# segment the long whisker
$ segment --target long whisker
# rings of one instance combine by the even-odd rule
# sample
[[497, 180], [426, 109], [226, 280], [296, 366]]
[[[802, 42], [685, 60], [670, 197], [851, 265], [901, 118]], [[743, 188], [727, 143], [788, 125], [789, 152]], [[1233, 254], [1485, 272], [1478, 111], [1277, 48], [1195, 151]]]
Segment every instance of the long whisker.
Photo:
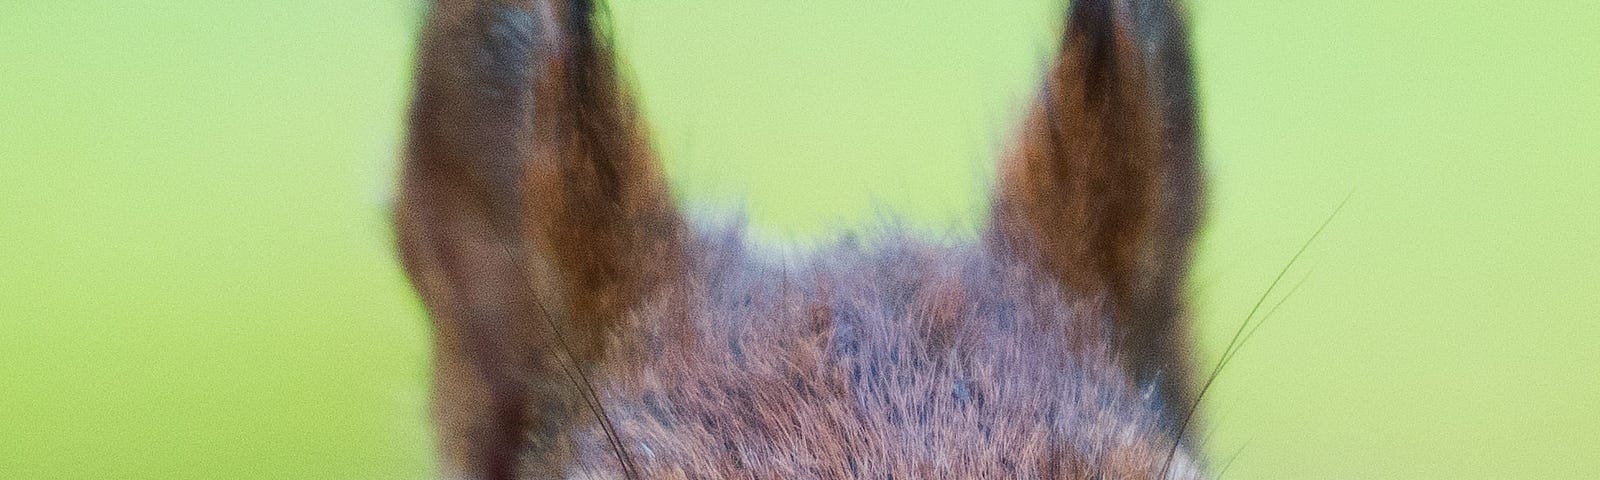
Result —
[[1234, 462], [1250, 444], [1250, 440], [1248, 440], [1231, 454], [1216, 474], [1216, 479], [1220, 480], [1229, 469]]
[[1184, 414], [1162, 469], [1161, 478], [1166, 476], [1172, 461], [1196, 412], [1204, 397], [1220, 374], [1227, 361], [1242, 344], [1238, 341], [1244, 336], [1254, 317], [1266, 300], [1288, 272], [1348, 203], [1355, 192], [1351, 191], [1346, 196], [1296, 252], [1278, 273], [1250, 310], [1246, 317], [1236, 330], [1225, 348], [1222, 356], [1212, 370], [1193, 401]]
[[[591, 381], [579, 366], [564, 332], [556, 323], [548, 311], [529, 288], [528, 293], [534, 301], [532, 303], [556, 340], [560, 355], [562, 371], [569, 381], [578, 387], [586, 406], [599, 422], [620, 464], [623, 468], [625, 477], [629, 479], [637, 478], [636, 472], [610, 418]], [[525, 265], [506, 242], [502, 241], [498, 244], [513, 264], [523, 285], [531, 285], [527, 276]]]
[[[586, 406], [599, 423], [624, 473], [624, 477], [631, 480], [638, 478], [636, 471], [622, 442], [591, 381], [578, 363], [565, 333], [555, 321], [533, 290], [528, 268], [504, 237], [518, 231], [489, 215], [490, 227], [500, 233], [497, 243], [516, 273], [520, 282], [546, 326], [551, 332], [560, 355], [557, 355], [563, 375], [578, 388]], [[478, 198], [493, 198], [485, 192]]]
[[[632, 479], [637, 478], [637, 473], [611, 419], [590, 380], [577, 363], [573, 356], [565, 335], [559, 328], [542, 304], [536, 301], [534, 303], [561, 346], [564, 355], [568, 361], [564, 362], [577, 376], [577, 384], [585, 397], [585, 402], [598, 419], [609, 443], [612, 445], [616, 457], [623, 468], [625, 478]], [[567, 378], [572, 379], [570, 372]]]
[[1280, 307], [1290, 299], [1311, 276], [1313, 272], [1308, 271], [1294, 286], [1269, 309], [1249, 330], [1241, 339], [1239, 343], [1228, 357], [1223, 360], [1224, 367], [1231, 362], [1254, 335], [1274, 314]]

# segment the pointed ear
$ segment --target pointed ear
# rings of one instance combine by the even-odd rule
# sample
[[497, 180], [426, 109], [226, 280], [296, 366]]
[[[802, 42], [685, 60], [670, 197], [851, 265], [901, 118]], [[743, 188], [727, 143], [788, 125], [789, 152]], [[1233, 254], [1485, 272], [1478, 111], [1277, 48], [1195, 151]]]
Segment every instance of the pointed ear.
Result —
[[1125, 360], [1140, 384], [1157, 384], [1168, 401], [1184, 402], [1188, 369], [1181, 333], [1179, 296], [1196, 214], [1197, 178], [1187, 56], [1180, 19], [1169, 1], [1079, 0], [1072, 6], [1062, 48], [1022, 129], [1021, 136], [1002, 164], [992, 231], [1007, 250], [1033, 258], [1076, 295], [1107, 296], [1116, 306], [1115, 330]]
[[445, 466], [453, 478], [510, 478], [526, 431], [562, 428], [569, 416], [589, 414], [574, 405], [573, 368], [585, 369], [599, 358], [605, 335], [630, 305], [681, 270], [685, 233], [631, 102], [621, 89], [606, 40], [597, 34], [590, 1], [436, 0], [422, 42], [402, 191], [396, 217], [400, 248], [407, 270], [435, 321], [435, 411]]

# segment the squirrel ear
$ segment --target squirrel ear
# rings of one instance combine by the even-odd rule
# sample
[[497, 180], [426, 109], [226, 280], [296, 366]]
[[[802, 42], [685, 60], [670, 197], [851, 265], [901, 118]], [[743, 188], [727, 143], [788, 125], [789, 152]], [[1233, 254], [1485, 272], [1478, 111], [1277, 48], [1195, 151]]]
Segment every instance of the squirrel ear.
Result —
[[1066, 27], [1063, 45], [1017, 140], [1002, 163], [991, 232], [1005, 248], [1037, 260], [1067, 288], [1081, 295], [1105, 295], [1116, 304], [1115, 332], [1136, 381], [1157, 384], [1168, 401], [1184, 401], [1188, 368], [1180, 327], [1180, 293], [1197, 212], [1198, 185], [1193, 114], [1187, 56], [1181, 21], [1174, 6], [1165, 0], [1136, 1], [1086, 0], [1075, 2]]
[[437, 421], [447, 468], [465, 478], [509, 478], [525, 431], [561, 427], [564, 414], [584, 415], [567, 393], [576, 389], [562, 368], [584, 368], [598, 360], [605, 336], [629, 305], [683, 265], [684, 228], [644, 134], [634, 106], [620, 87], [606, 39], [597, 35], [590, 1], [460, 1], [434, 2], [422, 43], [402, 189], [396, 218], [401, 256], [435, 323]]

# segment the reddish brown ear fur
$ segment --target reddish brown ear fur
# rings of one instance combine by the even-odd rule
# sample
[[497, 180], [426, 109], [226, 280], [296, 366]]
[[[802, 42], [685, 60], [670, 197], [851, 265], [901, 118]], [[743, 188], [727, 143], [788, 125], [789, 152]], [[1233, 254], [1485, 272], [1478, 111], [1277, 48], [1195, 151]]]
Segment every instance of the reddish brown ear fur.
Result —
[[509, 479], [526, 431], [549, 431], [573, 413], [572, 382], [597, 356], [615, 318], [659, 278], [682, 268], [683, 229], [629, 101], [620, 90], [605, 42], [594, 34], [591, 3], [506, 1], [435, 1], [423, 39], [409, 145], [397, 222], [403, 258], [436, 323], [435, 407], [445, 467], [451, 476]]
[[[1010, 250], [1032, 253], [1069, 288], [1081, 292], [1103, 292], [1116, 302], [1119, 346], [1139, 384], [1157, 383], [1168, 406], [1185, 406], [1189, 403], [1186, 355], [1179, 298], [1197, 207], [1198, 183], [1194, 152], [1193, 111], [1187, 57], [1178, 13], [1169, 1], [1157, 0], [1129, 4], [1119, 1], [1076, 2], [1066, 29], [1062, 50], [1044, 84], [1042, 94], [1023, 126], [1019, 140], [1002, 165], [992, 230]], [[1133, 10], [1137, 10], [1140, 25], [1133, 24]]]

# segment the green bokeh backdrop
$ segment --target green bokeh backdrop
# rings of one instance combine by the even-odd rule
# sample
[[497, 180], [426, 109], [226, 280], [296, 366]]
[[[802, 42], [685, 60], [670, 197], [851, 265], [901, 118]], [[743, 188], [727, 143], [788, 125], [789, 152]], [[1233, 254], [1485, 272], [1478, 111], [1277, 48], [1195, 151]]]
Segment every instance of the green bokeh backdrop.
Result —
[[[393, 259], [386, 216], [401, 136], [419, 4], [394, 0], [235, 2], [192, 1], [16, 0], [0, 6], [0, 479], [422, 479], [433, 469], [426, 421], [427, 323]], [[1348, 207], [1287, 278], [1308, 280], [1244, 349], [1207, 398], [1206, 448], [1220, 462], [1237, 454], [1227, 478], [1600, 478], [1600, 140], [1600, 4], [1591, 0], [1298, 2], [1193, 0], [1212, 205], [1192, 284], [1201, 350], [1211, 360], [1278, 269], [1348, 191], [1355, 191]], [[990, 165], [1053, 43], [1060, 6], [1053, 0], [809, 0], [612, 0], [616, 31], [675, 185], [689, 203], [742, 206], [764, 236], [807, 239], [866, 224], [888, 210], [931, 232], [969, 232], [980, 219]]]

